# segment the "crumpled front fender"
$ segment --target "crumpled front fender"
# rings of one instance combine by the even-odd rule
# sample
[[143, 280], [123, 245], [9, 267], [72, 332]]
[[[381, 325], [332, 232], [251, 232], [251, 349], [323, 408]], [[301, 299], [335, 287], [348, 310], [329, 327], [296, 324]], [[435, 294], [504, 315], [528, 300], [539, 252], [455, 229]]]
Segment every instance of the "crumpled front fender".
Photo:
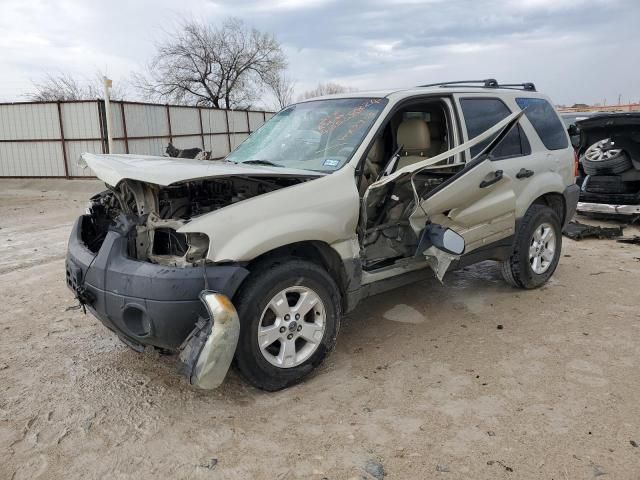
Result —
[[205, 290], [201, 292], [200, 299], [205, 306], [209, 315], [208, 319], [200, 319], [191, 333], [182, 345], [179, 357], [181, 364], [180, 372], [189, 378], [190, 384], [198, 388], [207, 390], [217, 388], [223, 381], [232, 361], [238, 341], [240, 328], [239, 318], [235, 308], [229, 299], [223, 294]]

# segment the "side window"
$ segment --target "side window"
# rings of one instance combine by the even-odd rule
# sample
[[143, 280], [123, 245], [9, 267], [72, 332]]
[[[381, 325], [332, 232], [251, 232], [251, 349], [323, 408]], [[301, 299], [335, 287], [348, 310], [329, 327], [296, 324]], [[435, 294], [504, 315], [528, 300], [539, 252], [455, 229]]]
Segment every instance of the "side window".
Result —
[[540, 98], [517, 98], [516, 102], [520, 108], [524, 110], [526, 116], [533, 126], [536, 132], [547, 149], [552, 150], [564, 149], [568, 147], [568, 142], [565, 130], [553, 107], [544, 99]]
[[[509, 109], [501, 100], [493, 98], [461, 98], [460, 103], [464, 117], [467, 131], [468, 138], [471, 139], [489, 129], [512, 113]], [[509, 132], [509, 133], [495, 149], [492, 154], [492, 158], [497, 159], [508, 157], [528, 155], [531, 153], [530, 145], [522, 128], [518, 125]], [[470, 149], [471, 157], [474, 157], [484, 149], [491, 139], [488, 139], [483, 142], [475, 146]]]

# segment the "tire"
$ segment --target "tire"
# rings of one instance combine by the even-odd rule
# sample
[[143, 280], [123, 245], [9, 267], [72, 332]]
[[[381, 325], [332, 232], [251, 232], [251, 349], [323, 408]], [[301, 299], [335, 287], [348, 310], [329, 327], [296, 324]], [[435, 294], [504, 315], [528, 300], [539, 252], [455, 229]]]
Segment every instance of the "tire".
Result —
[[590, 176], [586, 184], [586, 191], [592, 193], [616, 194], [633, 193], [639, 190], [638, 182], [624, 182], [620, 176], [614, 175], [611, 176], [601, 175]]
[[588, 148], [581, 160], [582, 165], [585, 172], [590, 175], [619, 174], [624, 172], [634, 167], [631, 160], [624, 150], [611, 148], [611, 144], [610, 139], [605, 139], [595, 143]]
[[[548, 281], [553, 274], [558, 264], [561, 252], [562, 240], [560, 221], [556, 212], [547, 206], [534, 204], [525, 213], [515, 237], [514, 249], [510, 257], [502, 263], [502, 273], [506, 282], [515, 287], [526, 289], [531, 289], [539, 287]], [[540, 251], [544, 253], [547, 260], [542, 257], [538, 257], [539, 264], [535, 264], [530, 255], [534, 243], [544, 245], [544, 241], [536, 242], [534, 235], [539, 235], [542, 230], [546, 232], [547, 228], [553, 233], [554, 249], [551, 257], [548, 248], [540, 247]], [[538, 269], [537, 273], [534, 268]]]
[[[235, 363], [242, 376], [255, 387], [269, 391], [276, 391], [298, 383], [322, 362], [334, 348], [341, 321], [341, 299], [338, 287], [327, 271], [316, 264], [291, 257], [269, 263], [258, 265], [236, 297], [235, 301], [240, 320], [240, 335], [235, 355]], [[303, 294], [313, 292], [320, 301], [300, 320], [294, 317], [292, 304], [299, 305]], [[263, 350], [258, 343], [258, 328], [267, 329], [278, 325], [278, 331], [284, 331], [278, 339]], [[323, 331], [319, 333], [316, 343], [307, 342], [302, 336], [309, 326], [314, 329], [320, 329], [310, 319], [315, 320], [323, 316]], [[288, 302], [281, 311], [291, 311], [288, 321], [285, 314], [276, 314], [272, 307], [277, 296]], [[283, 352], [292, 352], [283, 345], [291, 345], [294, 341], [294, 358]], [[267, 342], [272, 338], [265, 334], [263, 342]], [[280, 365], [276, 365], [280, 356], [284, 357]], [[287, 335], [293, 335], [293, 340], [287, 341]], [[290, 328], [297, 320], [297, 328]], [[295, 363], [300, 359], [305, 359], [300, 364]], [[286, 297], [279, 296], [284, 290]], [[300, 344], [300, 352], [296, 351]]]

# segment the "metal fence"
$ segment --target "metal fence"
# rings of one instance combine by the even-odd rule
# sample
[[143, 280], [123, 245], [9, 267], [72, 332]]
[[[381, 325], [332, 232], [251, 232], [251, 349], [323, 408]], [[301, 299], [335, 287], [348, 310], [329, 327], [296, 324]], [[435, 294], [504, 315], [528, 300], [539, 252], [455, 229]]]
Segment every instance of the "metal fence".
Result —
[[[81, 152], [109, 153], [106, 128], [106, 116], [104, 102], [100, 100], [86, 101], [0, 103], [0, 177], [56, 177], [67, 178], [92, 177], [92, 172], [76, 165]], [[163, 155], [169, 140], [178, 148], [198, 147], [211, 152], [213, 157], [221, 159], [274, 114], [270, 112], [243, 110], [225, 110], [209, 108], [122, 101], [111, 101], [111, 126], [113, 141], [113, 153]]]

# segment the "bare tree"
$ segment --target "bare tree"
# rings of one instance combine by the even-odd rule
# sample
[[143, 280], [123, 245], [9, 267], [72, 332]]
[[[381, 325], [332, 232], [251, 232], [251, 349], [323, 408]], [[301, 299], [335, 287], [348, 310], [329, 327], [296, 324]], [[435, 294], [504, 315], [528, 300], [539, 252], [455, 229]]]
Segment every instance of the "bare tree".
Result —
[[358, 90], [352, 87], [342, 85], [337, 83], [328, 82], [326, 83], [319, 83], [317, 87], [314, 89], [306, 91], [299, 97], [301, 101], [302, 100], [321, 96], [341, 93], [352, 92]]
[[[24, 96], [30, 100], [37, 101], [91, 100], [104, 97], [104, 90], [102, 84], [103, 74], [98, 70], [93, 77], [89, 79], [77, 76], [74, 76], [67, 72], [60, 72], [55, 74], [49, 73], [39, 80], [32, 80], [33, 90]], [[110, 97], [115, 100], [122, 100], [129, 97], [126, 82], [114, 82]]]
[[[56, 101], [79, 100], [91, 100], [103, 98], [104, 92], [102, 84], [103, 74], [97, 71], [93, 78], [89, 79], [78, 76], [74, 76], [67, 72], [61, 72], [54, 74], [49, 73], [39, 80], [32, 80], [33, 87], [33, 91], [26, 94], [25, 97], [33, 101]], [[117, 100], [121, 100], [128, 97], [127, 86], [124, 82], [115, 82], [113, 89], [112, 87], [110, 98]]]
[[136, 77], [135, 83], [148, 99], [211, 106], [217, 108], [247, 108], [258, 96], [270, 79], [274, 78], [282, 72], [287, 65], [280, 45], [272, 35], [248, 27], [240, 19], [230, 18], [217, 28], [194, 20], [184, 21], [180, 28], [171, 34], [169, 39], [159, 44], [155, 55], [148, 67], [148, 73]]
[[283, 72], [278, 72], [280, 73], [267, 81], [268, 86], [275, 99], [277, 109], [281, 109], [293, 103], [295, 83]]

